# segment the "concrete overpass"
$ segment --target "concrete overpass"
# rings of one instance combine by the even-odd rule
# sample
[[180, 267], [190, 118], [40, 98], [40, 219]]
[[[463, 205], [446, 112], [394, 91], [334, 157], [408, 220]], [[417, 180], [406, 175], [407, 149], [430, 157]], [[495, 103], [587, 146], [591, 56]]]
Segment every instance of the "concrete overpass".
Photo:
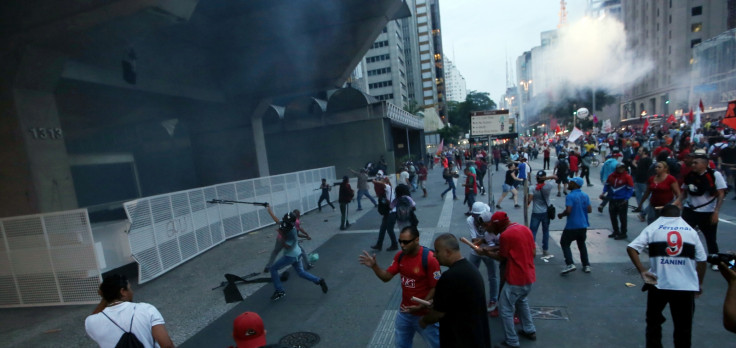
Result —
[[[219, 0], [109, 0], [87, 1], [13, 0], [0, 3], [0, 152], [4, 165], [0, 167], [1, 188], [0, 217], [106, 205], [133, 198], [263, 175], [291, 169], [278, 154], [283, 154], [283, 133], [302, 134], [320, 129], [318, 136], [305, 136], [299, 146], [308, 149], [343, 140], [349, 129], [317, 127], [338, 122], [325, 116], [341, 113], [346, 120], [386, 118], [396, 126], [385, 105], [368, 100], [358, 107], [363, 112], [351, 118], [349, 106], [331, 113], [328, 92], [340, 87], [388, 21], [410, 15], [402, 0], [374, 0], [369, 5], [359, 0], [265, 0], [243, 1]], [[407, 146], [423, 147], [419, 129], [410, 126], [401, 122], [409, 139]], [[383, 149], [374, 149], [366, 155], [392, 154], [397, 146], [390, 140]], [[300, 126], [285, 124], [292, 111]], [[320, 109], [320, 120], [308, 118]]]

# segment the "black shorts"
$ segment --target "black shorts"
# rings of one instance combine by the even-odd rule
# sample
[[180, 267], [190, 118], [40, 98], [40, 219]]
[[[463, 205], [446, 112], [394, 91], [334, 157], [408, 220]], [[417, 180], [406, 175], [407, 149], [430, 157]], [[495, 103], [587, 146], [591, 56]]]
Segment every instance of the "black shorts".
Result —
[[558, 178], [554, 181], [558, 184], [562, 183], [566, 184], [569, 182], [569, 178], [567, 173], [563, 174], [565, 175], [560, 175], [558, 172]]

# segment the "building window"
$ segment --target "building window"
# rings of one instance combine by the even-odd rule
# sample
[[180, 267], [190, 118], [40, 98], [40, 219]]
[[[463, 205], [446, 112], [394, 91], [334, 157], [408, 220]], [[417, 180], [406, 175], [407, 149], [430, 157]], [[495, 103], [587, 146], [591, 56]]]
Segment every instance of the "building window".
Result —
[[369, 84], [369, 89], [381, 88], [385, 87], [392, 86], [392, 80], [386, 80], [388, 81], [383, 81]]
[[372, 45], [372, 48], [377, 48], [384, 47], [388, 46], [388, 41], [386, 40], [382, 41], [376, 42]]
[[695, 40], [691, 40], [691, 48], [692, 48], [696, 45], [700, 44], [702, 40], [700, 39], [693, 39]]
[[373, 56], [369, 57], [366, 57], [366, 63], [378, 62], [379, 61], [388, 60], [390, 59], [390, 55], [388, 54], [384, 54], [382, 55]]
[[702, 6], [696, 6], [691, 9], [691, 15], [693, 16], [697, 16], [702, 15]]
[[387, 67], [385, 68], [370, 70], [367, 73], [368, 76], [374, 76], [384, 74], [391, 73], [391, 67]]
[[702, 29], [702, 23], [695, 23], [691, 25], [691, 31], [694, 33], [700, 32]]

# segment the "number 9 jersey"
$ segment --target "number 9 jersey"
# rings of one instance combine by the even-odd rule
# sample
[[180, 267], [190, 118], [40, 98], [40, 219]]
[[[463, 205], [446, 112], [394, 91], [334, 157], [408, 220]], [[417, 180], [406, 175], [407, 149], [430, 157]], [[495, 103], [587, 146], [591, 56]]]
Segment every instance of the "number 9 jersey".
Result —
[[696, 231], [680, 217], [660, 217], [642, 231], [628, 246], [636, 250], [640, 253], [647, 247], [649, 248], [650, 266], [650, 271], [658, 276], [656, 288], [664, 290], [696, 291], [700, 289], [696, 268], [696, 262], [706, 262], [706, 254]]

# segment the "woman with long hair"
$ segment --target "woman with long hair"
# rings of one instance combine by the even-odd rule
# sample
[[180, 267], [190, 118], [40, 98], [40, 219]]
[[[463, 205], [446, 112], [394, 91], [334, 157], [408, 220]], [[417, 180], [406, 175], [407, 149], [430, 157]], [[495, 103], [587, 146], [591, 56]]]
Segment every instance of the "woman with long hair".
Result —
[[[655, 173], [649, 178], [646, 189], [639, 204], [637, 209], [641, 210], [644, 202], [649, 199], [649, 205], [646, 210], [646, 220], [649, 225], [660, 216], [662, 207], [670, 203], [681, 206], [681, 192], [676, 178], [669, 174], [669, 170], [666, 161], [659, 161], [654, 165]], [[641, 221], [644, 221], [644, 215], [639, 215]]]

